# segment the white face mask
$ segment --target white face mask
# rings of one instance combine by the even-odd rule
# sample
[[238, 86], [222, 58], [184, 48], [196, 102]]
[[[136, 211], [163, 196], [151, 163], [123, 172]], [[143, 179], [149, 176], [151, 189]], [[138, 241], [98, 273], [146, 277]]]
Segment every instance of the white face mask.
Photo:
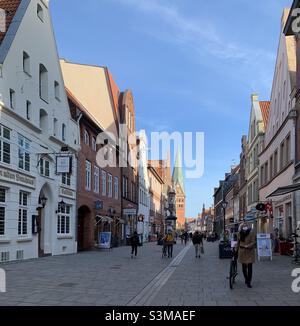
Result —
[[247, 231], [249, 229], [248, 226], [244, 226], [242, 229], [245, 231]]

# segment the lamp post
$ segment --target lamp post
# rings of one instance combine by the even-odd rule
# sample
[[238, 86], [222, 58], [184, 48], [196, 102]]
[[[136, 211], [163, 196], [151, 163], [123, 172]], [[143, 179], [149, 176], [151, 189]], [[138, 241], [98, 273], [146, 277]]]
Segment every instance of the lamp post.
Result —
[[223, 232], [223, 239], [225, 243], [225, 239], [226, 225], [226, 209], [228, 205], [228, 202], [225, 200], [223, 200], [222, 205], [221, 203], [223, 210], [223, 215], [224, 221], [223, 230], [224, 234]]

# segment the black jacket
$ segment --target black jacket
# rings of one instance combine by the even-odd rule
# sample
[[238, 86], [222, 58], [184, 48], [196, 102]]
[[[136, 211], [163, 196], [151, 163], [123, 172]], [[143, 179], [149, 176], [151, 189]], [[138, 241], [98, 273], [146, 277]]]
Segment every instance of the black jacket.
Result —
[[133, 245], [139, 245], [139, 236], [137, 235], [133, 235], [130, 240], [132, 246]]
[[198, 234], [194, 234], [193, 238], [192, 239], [193, 244], [202, 244], [203, 242], [203, 236], [200, 234], [196, 235]]

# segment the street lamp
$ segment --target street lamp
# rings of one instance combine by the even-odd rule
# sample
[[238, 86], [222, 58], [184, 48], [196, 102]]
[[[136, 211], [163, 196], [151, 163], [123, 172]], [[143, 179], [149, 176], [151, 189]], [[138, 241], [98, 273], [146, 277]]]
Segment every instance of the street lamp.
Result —
[[223, 210], [224, 224], [223, 226], [224, 228], [223, 233], [224, 231], [223, 235], [223, 239], [225, 243], [225, 239], [226, 225], [226, 209], [228, 205], [228, 202], [224, 200], [223, 199], [222, 205], [221, 203]]

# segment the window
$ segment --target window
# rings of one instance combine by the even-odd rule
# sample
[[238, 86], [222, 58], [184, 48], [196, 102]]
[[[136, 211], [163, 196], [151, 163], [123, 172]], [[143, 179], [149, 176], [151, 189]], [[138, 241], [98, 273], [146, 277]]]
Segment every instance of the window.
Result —
[[291, 138], [289, 134], [286, 139], [286, 143], [285, 147], [286, 145], [285, 151], [286, 149], [286, 156], [285, 161], [287, 165], [289, 163], [291, 159], [291, 154], [290, 156], [291, 151], [290, 146], [291, 148], [291, 142], [290, 140]]
[[62, 184], [63, 184], [67, 186], [71, 186], [71, 174], [69, 173], [62, 173]]
[[277, 174], [278, 170], [278, 151], [276, 150], [274, 154], [274, 170], [273, 168], [274, 172], [274, 176]]
[[114, 198], [118, 200], [119, 196], [119, 179], [118, 177], [114, 177]]
[[50, 162], [48, 160], [42, 159], [40, 161], [40, 174], [47, 177], [50, 177]]
[[283, 141], [280, 146], [280, 169], [282, 169], [285, 165], [285, 144]]
[[25, 52], [23, 52], [23, 70], [26, 74], [30, 75], [30, 56]]
[[0, 162], [8, 164], [10, 164], [10, 143], [11, 131], [7, 128], [1, 125], [0, 126]]
[[269, 172], [270, 171], [269, 175], [270, 177], [270, 181], [273, 177], [273, 156], [271, 156], [270, 159], [270, 168]]
[[48, 129], [48, 116], [47, 112], [43, 109], [40, 109], [39, 126], [43, 133], [47, 133]]
[[30, 154], [29, 152], [30, 148], [30, 144], [29, 140], [22, 136], [23, 135], [18, 135], [18, 147], [19, 145], [18, 154], [18, 166], [19, 168], [29, 172], [30, 170]]
[[10, 89], [10, 107], [11, 109], [15, 109], [16, 107], [16, 95], [14, 90], [12, 89]]
[[91, 189], [91, 163], [88, 161], [86, 161], [86, 171], [85, 186], [86, 190], [90, 191]]
[[56, 80], [54, 83], [54, 88], [55, 98], [58, 100], [60, 100], [60, 86], [58, 82]]
[[84, 129], [84, 143], [87, 145], [89, 145], [90, 141], [89, 138], [89, 134], [86, 129], [85, 131]]
[[123, 180], [122, 185], [122, 196], [125, 197], [126, 197], [126, 179], [124, 175], [122, 179]]
[[39, 95], [41, 99], [47, 102], [48, 100], [48, 72], [44, 65], [40, 64], [39, 73]]
[[5, 234], [5, 212], [6, 194], [6, 190], [4, 188], [0, 188], [0, 236]]
[[70, 224], [71, 210], [71, 206], [69, 205], [63, 205], [59, 204], [58, 214], [57, 233], [57, 234], [62, 235], [67, 235], [71, 233], [70, 230]]
[[92, 148], [95, 152], [97, 150], [96, 145], [96, 141], [95, 137], [92, 137]]
[[107, 191], [106, 188], [107, 188], [106, 183], [106, 172], [102, 170], [102, 195], [105, 196], [106, 196]]
[[62, 141], [65, 141], [66, 139], [66, 125], [64, 124], [62, 124]]
[[58, 132], [57, 128], [58, 130], [58, 121], [55, 117], [53, 120], [53, 135], [56, 136], [57, 136]]
[[28, 220], [28, 194], [24, 192], [20, 191], [19, 196], [19, 208], [18, 227], [18, 235], [27, 235], [28, 231], [28, 226], [27, 228]]
[[43, 9], [40, 4], [37, 4], [37, 15], [39, 19], [43, 22], [44, 20], [44, 14]]
[[112, 183], [112, 179], [113, 179], [111, 174], [108, 174], [108, 197], [112, 198], [113, 194]]
[[266, 161], [264, 170], [265, 172], [265, 184], [268, 183], [268, 179], [269, 181], [268, 176], [268, 170], [269, 172], [268, 168], [269, 170], [268, 165], [268, 161], [267, 163]]
[[31, 119], [31, 103], [30, 101], [26, 101], [26, 119], [29, 120]]
[[265, 185], [264, 184], [264, 166], [261, 166], [261, 170], [260, 174], [261, 180], [260, 178], [261, 182], [261, 186]]
[[94, 191], [95, 193], [99, 193], [99, 169], [96, 165], [94, 168]]

